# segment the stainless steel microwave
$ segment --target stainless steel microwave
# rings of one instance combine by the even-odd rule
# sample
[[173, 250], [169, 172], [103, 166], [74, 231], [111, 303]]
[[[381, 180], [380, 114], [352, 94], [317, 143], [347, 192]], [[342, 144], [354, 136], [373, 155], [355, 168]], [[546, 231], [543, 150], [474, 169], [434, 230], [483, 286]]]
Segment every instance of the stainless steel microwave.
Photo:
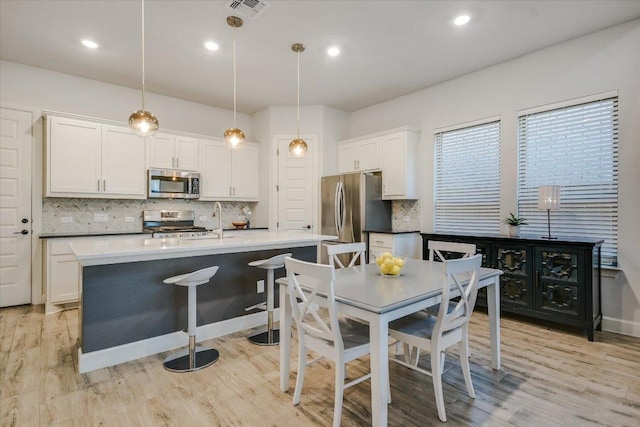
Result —
[[147, 198], [154, 198], [189, 199], [197, 199], [200, 195], [200, 174], [195, 172], [161, 169], [150, 169], [148, 172], [148, 189]]

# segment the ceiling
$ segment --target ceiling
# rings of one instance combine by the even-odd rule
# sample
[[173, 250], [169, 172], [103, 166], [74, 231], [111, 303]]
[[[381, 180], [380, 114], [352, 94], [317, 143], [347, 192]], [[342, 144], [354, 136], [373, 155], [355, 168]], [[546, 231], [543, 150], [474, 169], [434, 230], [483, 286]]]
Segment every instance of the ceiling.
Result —
[[[237, 81], [238, 111], [250, 114], [269, 106], [296, 105], [296, 55], [290, 45], [298, 41], [306, 45], [306, 51], [301, 56], [301, 105], [325, 105], [349, 112], [428, 87], [549, 46], [640, 17], [640, 0], [467, 1], [290, 1], [267, 0], [270, 4], [256, 19], [244, 18], [244, 25], [237, 30]], [[129, 0], [0, 0], [0, 59], [43, 68], [137, 89], [141, 88], [141, 1]], [[226, 24], [226, 17], [235, 13], [226, 7], [227, 1], [195, 1], [147, 0], [145, 4], [146, 64], [146, 91], [228, 109], [233, 109], [232, 28]], [[472, 20], [464, 27], [455, 27], [451, 20], [461, 13], [469, 14]], [[84, 38], [94, 39], [101, 46], [95, 50], [88, 50], [78, 42]], [[341, 47], [341, 55], [328, 58], [325, 49], [334, 44]], [[204, 40], [213, 40], [221, 46], [215, 53], [203, 48]]]

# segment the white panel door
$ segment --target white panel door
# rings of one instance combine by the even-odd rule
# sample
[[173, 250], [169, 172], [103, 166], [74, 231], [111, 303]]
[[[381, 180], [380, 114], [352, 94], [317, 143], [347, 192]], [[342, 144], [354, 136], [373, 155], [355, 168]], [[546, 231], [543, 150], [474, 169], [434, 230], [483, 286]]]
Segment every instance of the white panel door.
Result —
[[32, 136], [32, 113], [2, 108], [0, 112], [0, 306], [3, 307], [31, 303], [31, 158]]
[[253, 145], [246, 144], [243, 147], [232, 149], [232, 192], [234, 197], [240, 200], [258, 200], [258, 147]]
[[117, 126], [102, 125], [102, 176], [103, 182], [102, 191], [108, 194], [145, 197], [146, 172], [145, 167], [145, 139], [134, 134], [129, 128]]
[[[279, 138], [278, 143], [279, 154], [278, 159], [278, 231], [313, 233], [315, 226], [313, 222], [314, 196], [312, 178], [313, 174], [312, 151], [310, 146], [309, 151], [303, 158], [297, 158], [290, 154], [288, 150], [290, 139]], [[307, 144], [312, 145], [315, 141], [307, 139]]]
[[351, 143], [342, 143], [338, 145], [338, 173], [347, 173], [356, 171], [357, 159], [357, 145], [356, 141]]
[[382, 158], [382, 180], [383, 186], [382, 193], [382, 197], [393, 196], [400, 196], [405, 195], [406, 189], [406, 140], [404, 132], [383, 137], [381, 146]]
[[380, 170], [380, 159], [381, 155], [380, 142], [380, 138], [373, 138], [361, 141], [360, 142], [358, 148], [358, 154], [357, 167], [358, 171], [376, 170]]
[[100, 151], [101, 141], [101, 135], [100, 124], [81, 120], [58, 117], [48, 117], [48, 140], [47, 149], [49, 174], [47, 195], [56, 196], [56, 193], [82, 193], [86, 194], [97, 193], [101, 191], [101, 172], [100, 167], [101, 155]]

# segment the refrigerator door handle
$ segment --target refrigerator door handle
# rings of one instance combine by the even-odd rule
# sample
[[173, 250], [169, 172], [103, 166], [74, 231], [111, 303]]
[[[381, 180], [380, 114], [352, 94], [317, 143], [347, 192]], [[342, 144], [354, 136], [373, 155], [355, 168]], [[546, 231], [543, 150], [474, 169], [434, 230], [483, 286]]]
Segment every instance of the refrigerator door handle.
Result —
[[347, 211], [346, 204], [344, 186], [344, 185], [343, 181], [340, 184], [340, 234], [342, 235], [344, 231], [345, 222], [346, 218], [346, 209]]
[[338, 235], [340, 235], [339, 213], [339, 200], [340, 186], [340, 182], [338, 181], [336, 185], [336, 188], [334, 198], [334, 222], [337, 236]]

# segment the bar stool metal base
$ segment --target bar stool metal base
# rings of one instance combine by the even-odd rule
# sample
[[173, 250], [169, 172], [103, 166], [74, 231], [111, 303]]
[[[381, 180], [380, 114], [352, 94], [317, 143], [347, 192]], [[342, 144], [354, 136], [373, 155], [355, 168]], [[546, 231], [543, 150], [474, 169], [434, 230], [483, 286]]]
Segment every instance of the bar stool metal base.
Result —
[[250, 336], [247, 338], [254, 344], [268, 346], [278, 345], [280, 341], [279, 334], [279, 329], [273, 329], [272, 332], [272, 341], [269, 340], [269, 331], [267, 331]]
[[167, 357], [164, 361], [163, 365], [168, 371], [177, 372], [190, 372], [199, 370], [211, 365], [217, 361], [219, 357], [219, 351], [205, 347], [198, 346], [197, 350], [194, 353], [194, 358], [193, 363], [190, 364], [190, 355], [188, 350], [178, 352]]

